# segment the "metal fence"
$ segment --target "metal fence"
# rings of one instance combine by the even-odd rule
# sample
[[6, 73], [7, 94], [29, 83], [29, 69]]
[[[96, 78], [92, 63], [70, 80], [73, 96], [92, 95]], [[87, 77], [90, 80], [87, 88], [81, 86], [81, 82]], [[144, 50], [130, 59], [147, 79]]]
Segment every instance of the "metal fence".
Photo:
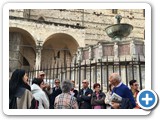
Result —
[[46, 75], [45, 76], [45, 81], [53, 87], [55, 78], [59, 78], [61, 81], [65, 79], [75, 80], [77, 87], [79, 90], [82, 86], [81, 85], [82, 80], [85, 79], [89, 80], [90, 86], [91, 89], [93, 85], [93, 84], [98, 82], [99, 83], [101, 84], [101, 89], [104, 90], [102, 89], [108, 90], [109, 79], [108, 81], [108, 79], [110, 74], [114, 72], [118, 72], [121, 76], [122, 77], [122, 81], [127, 85], [130, 85], [128, 84], [130, 80], [135, 79], [137, 80], [140, 86], [140, 89], [144, 88], [145, 76], [145, 62], [141, 60], [141, 56], [138, 56], [137, 59], [133, 59], [133, 58], [129, 61], [125, 58], [124, 57], [123, 62], [120, 58], [118, 61], [114, 61], [114, 59], [113, 58], [111, 62], [107, 56], [106, 61], [102, 60], [101, 60], [97, 62], [89, 61], [85, 61], [77, 63], [71, 63], [65, 66], [55, 63], [54, 65], [47, 64], [42, 67], [36, 70], [37, 69], [30, 70], [29, 69], [28, 74], [31, 84], [32, 79], [38, 75], [39, 71], [44, 71]]

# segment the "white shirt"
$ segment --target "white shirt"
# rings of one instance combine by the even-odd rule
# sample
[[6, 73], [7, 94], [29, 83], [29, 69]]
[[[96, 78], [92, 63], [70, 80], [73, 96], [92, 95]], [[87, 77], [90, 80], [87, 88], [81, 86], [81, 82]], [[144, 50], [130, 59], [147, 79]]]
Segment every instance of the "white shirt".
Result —
[[118, 87], [122, 85], [122, 82], [121, 82], [116, 86], [114, 87]]
[[33, 84], [31, 87], [31, 91], [35, 99], [39, 101], [39, 104], [38, 109], [49, 109], [49, 102], [46, 95], [42, 89], [36, 84]]

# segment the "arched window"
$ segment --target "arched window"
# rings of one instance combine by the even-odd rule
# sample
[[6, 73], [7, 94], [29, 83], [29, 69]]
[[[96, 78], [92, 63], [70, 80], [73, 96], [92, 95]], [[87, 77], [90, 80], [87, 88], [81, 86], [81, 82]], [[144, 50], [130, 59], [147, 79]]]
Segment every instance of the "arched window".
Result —
[[118, 9], [112, 9], [112, 13], [115, 14], [119, 13], [118, 12]]
[[45, 20], [42, 16], [37, 19], [40, 21], [45, 21]]

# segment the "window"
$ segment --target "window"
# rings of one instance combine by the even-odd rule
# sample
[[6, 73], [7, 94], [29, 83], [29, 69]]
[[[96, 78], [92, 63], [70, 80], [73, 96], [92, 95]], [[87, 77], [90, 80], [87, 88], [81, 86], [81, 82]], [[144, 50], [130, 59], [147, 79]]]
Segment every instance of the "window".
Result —
[[143, 17], [145, 17], [145, 9], [143, 9]]
[[40, 21], [45, 21], [45, 20], [42, 16], [37, 19]]
[[112, 13], [115, 14], [119, 13], [118, 12], [118, 9], [112, 9]]

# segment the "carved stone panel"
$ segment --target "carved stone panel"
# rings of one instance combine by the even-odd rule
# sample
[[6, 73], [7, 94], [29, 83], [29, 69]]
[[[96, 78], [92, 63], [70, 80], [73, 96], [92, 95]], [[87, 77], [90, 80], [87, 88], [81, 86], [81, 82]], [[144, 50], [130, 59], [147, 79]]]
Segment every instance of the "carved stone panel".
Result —
[[113, 45], [107, 45], [109, 46], [104, 46], [103, 49], [104, 56], [113, 56], [114, 54], [114, 52]]
[[136, 45], [136, 54], [139, 55], [137, 54], [141, 55], [145, 55], [144, 54], [143, 48], [144, 50], [143, 45]]
[[129, 44], [125, 44], [123, 45], [119, 45], [119, 55], [130, 55], [130, 48]]
[[88, 50], [84, 50], [83, 53], [83, 58], [86, 59], [84, 60], [89, 59], [89, 51]]
[[98, 48], [93, 48], [93, 58], [97, 58], [98, 54]]

